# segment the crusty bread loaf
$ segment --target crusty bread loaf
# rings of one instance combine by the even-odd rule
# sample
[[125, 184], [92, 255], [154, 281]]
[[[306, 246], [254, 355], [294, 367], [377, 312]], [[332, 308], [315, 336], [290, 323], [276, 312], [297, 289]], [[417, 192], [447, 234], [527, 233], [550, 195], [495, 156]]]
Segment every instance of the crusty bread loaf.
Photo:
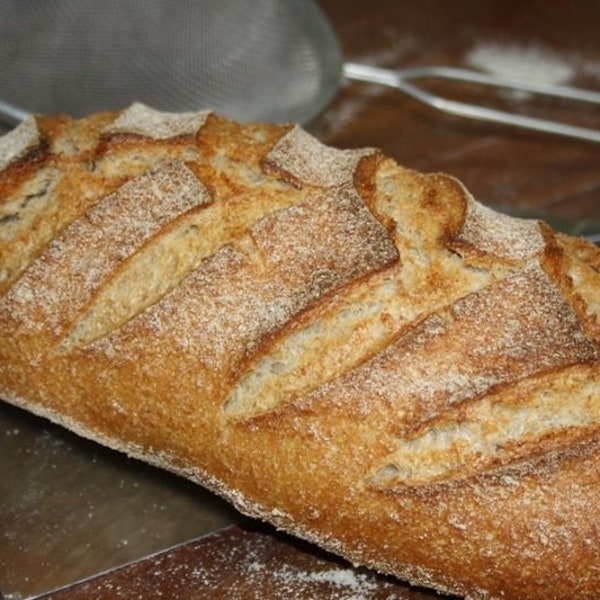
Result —
[[73, 121], [66, 117], [32, 117], [0, 140], [0, 398], [60, 423], [77, 433], [194, 480], [230, 500], [241, 510], [352, 560], [420, 585], [473, 598], [597, 598], [600, 594], [600, 252], [589, 243], [553, 233], [544, 223], [501, 216], [475, 201], [458, 181], [445, 175], [423, 175], [399, 166], [374, 149], [340, 150], [326, 147], [298, 127], [232, 123], [212, 113], [165, 114], [136, 103], [126, 110]]

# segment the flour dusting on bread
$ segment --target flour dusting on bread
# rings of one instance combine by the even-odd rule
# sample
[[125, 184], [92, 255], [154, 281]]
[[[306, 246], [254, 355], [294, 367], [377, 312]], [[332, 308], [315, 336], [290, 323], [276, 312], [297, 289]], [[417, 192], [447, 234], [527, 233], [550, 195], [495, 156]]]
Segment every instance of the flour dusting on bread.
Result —
[[[435, 590], [481, 599], [502, 598], [596, 598], [600, 586], [600, 538], [600, 251], [590, 243], [555, 233], [542, 222], [504, 216], [477, 202], [459, 181], [445, 174], [417, 174], [371, 148], [348, 150], [328, 147], [298, 126], [232, 122], [212, 112], [168, 114], [137, 103], [124, 110], [73, 120], [65, 116], [35, 116], [0, 141], [0, 398], [55, 421], [77, 433], [188, 478], [225, 497], [241, 511], [311, 541], [351, 561]], [[350, 571], [310, 575], [366, 594], [370, 587]]]

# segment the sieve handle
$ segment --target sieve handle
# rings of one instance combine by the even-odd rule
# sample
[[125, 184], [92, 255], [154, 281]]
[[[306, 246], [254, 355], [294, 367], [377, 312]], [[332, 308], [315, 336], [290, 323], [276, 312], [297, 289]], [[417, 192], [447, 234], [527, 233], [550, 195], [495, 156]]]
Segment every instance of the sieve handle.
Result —
[[600, 131], [550, 120], [526, 116], [467, 103], [447, 99], [424, 90], [410, 81], [425, 78], [442, 78], [543, 95], [600, 105], [600, 93], [571, 87], [537, 83], [506, 79], [458, 68], [448, 67], [423, 67], [398, 71], [353, 63], [346, 63], [343, 68], [343, 74], [347, 79], [380, 84], [400, 90], [417, 100], [435, 109], [458, 116], [506, 125], [589, 141], [600, 142]]
[[7, 124], [12, 126], [16, 125], [27, 118], [30, 113], [1, 100], [0, 101], [0, 121]]

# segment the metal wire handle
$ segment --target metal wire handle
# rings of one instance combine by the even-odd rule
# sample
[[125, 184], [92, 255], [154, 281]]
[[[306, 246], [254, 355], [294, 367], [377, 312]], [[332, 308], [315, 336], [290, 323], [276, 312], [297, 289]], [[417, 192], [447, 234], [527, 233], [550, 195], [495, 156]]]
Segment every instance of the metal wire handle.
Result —
[[[445, 79], [550, 96], [554, 97], [600, 105], [600, 93], [573, 87], [513, 80], [453, 67], [422, 67], [400, 70], [392, 70], [354, 63], [345, 63], [343, 67], [343, 74], [347, 79], [379, 84], [397, 89], [428, 106], [446, 113], [473, 119], [518, 127], [593, 142], [600, 142], [600, 131], [544, 119], [520, 115], [500, 110], [452, 100], [433, 94], [411, 83], [413, 80], [429, 78]], [[14, 125], [25, 119], [30, 113], [9, 103], [0, 101], [0, 119]]]
[[0, 101], [0, 121], [9, 125], [16, 125], [20, 122], [26, 119], [29, 114], [28, 112], [1, 100]]
[[600, 105], [600, 93], [572, 87], [512, 80], [458, 68], [448, 67], [422, 67], [400, 70], [393, 70], [347, 62], [343, 68], [343, 74], [347, 79], [380, 84], [400, 90], [415, 99], [435, 109], [451, 114], [478, 120], [513, 126], [587, 141], [600, 142], [600, 130], [566, 124], [550, 120], [520, 115], [504, 111], [452, 100], [433, 94], [411, 83], [413, 79], [438, 78], [478, 84], [488, 86], [544, 95]]

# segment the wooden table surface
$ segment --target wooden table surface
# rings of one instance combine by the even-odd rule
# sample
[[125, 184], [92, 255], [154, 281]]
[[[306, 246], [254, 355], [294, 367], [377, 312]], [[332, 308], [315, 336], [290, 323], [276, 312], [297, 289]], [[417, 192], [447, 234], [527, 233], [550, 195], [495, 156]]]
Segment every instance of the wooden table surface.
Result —
[[[353, 83], [344, 85], [327, 110], [310, 128], [325, 141], [343, 147], [376, 146], [402, 164], [423, 171], [443, 171], [461, 179], [477, 199], [491, 205], [559, 217], [600, 219], [600, 144], [569, 139], [453, 117], [419, 103], [398, 91], [373, 84]], [[360, 1], [320, 0], [320, 4], [336, 31], [346, 60], [394, 69], [438, 65], [478, 69], [491, 74], [526, 78], [531, 81], [571, 85], [600, 91], [600, 2], [589, 0], [564, 1], [542, 0], [476, 0]], [[494, 106], [499, 99], [504, 109], [600, 129], [600, 106], [501, 92], [495, 95], [478, 88], [428, 81], [422, 85], [448, 97]]]
[[[326, 143], [341, 147], [377, 146], [401, 164], [423, 171], [443, 171], [461, 179], [478, 200], [505, 210], [530, 212], [549, 218], [600, 220], [600, 145], [470, 121], [433, 110], [396, 91], [365, 83], [343, 83], [328, 108], [306, 127]], [[412, 0], [318, 0], [339, 38], [345, 60], [395, 69], [414, 66], [447, 65], [476, 68], [495, 74], [523, 76], [530, 80], [575, 85], [600, 91], [600, 3], [595, 0], [556, 1], [548, 0]], [[148, 585], [163, 597], [194, 598], [217, 597], [238, 598], [437, 598], [433, 593], [414, 589], [397, 582], [354, 571], [308, 545], [301, 545], [268, 529], [238, 526], [191, 542], [55, 594], [63, 600], [82, 597], [113, 598], [115, 588], [123, 599], [148, 592]], [[426, 82], [427, 88], [463, 100], [472, 100], [540, 116], [550, 116], [600, 129], [600, 108], [503, 92], [496, 96], [474, 87]], [[251, 565], [232, 553], [236, 547], [255, 559]], [[295, 586], [290, 593], [289, 576], [295, 574]]]

